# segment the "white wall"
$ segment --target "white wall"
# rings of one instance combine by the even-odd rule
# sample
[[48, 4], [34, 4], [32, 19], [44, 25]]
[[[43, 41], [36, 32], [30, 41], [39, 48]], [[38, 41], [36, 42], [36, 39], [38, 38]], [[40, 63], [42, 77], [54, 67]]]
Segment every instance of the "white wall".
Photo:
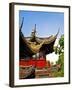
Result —
[[[2, 89], [6, 90], [13, 89], [8, 86], [9, 74], [9, 2], [24, 2], [29, 3], [27, 2], [32, 3], [41, 3], [45, 4], [43, 3], [47, 4], [51, 4], [64, 5], [71, 5], [71, 10], [72, 10], [72, 0], [0, 0], [0, 90], [2, 90]], [[61, 85], [49, 86], [45, 86], [41, 87], [43, 86], [35, 87], [31, 87], [17, 88], [13, 88], [17, 90], [19, 89], [20, 90], [26, 89], [24, 90], [34, 90], [32, 89], [38, 90], [36, 89], [45, 90], [49, 90], [47, 89], [52, 90], [56, 90], [60, 89], [61, 90], [61, 89], [65, 90], [63, 89], [67, 90], [71, 90], [72, 88], [72, 84], [68, 85]], [[72, 15], [72, 11], [71, 11], [71, 15]], [[72, 18], [71, 21], [72, 23]]]

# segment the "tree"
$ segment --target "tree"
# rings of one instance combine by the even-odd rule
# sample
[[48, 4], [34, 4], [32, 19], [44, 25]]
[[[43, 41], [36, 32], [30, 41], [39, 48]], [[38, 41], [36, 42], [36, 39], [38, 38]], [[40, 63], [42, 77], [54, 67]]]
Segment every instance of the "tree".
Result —
[[58, 52], [58, 47], [56, 46], [55, 45], [54, 50], [55, 54], [59, 53]]
[[60, 35], [62, 36], [60, 37], [58, 46], [54, 47], [54, 50], [57, 55], [57, 53], [60, 54], [63, 52], [64, 48], [64, 35]]
[[62, 35], [59, 41], [59, 44], [61, 49], [64, 49], [64, 35]]

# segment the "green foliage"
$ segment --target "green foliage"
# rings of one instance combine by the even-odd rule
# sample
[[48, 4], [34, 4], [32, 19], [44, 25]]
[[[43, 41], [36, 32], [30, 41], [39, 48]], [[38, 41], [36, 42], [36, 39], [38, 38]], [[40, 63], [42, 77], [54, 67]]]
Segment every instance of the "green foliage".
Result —
[[56, 71], [52, 72], [53, 77], [63, 77], [64, 75], [64, 52], [61, 51], [64, 50], [64, 35], [62, 35], [59, 40], [59, 45], [55, 47], [54, 46], [54, 50], [55, 54], [59, 54], [59, 58], [57, 62], [56, 60], [56, 65], [60, 65], [60, 69]]
[[61, 64], [61, 67], [59, 72], [60, 72], [63, 77], [64, 75], [64, 53], [60, 53], [62, 54], [59, 56], [58, 64]]
[[52, 73], [53, 75], [53, 77], [63, 77], [64, 75], [64, 53], [61, 53], [59, 57], [59, 59], [56, 63], [56, 66], [58, 64], [59, 65], [60, 63], [61, 66], [59, 70]]
[[64, 48], [64, 35], [62, 35], [59, 41], [59, 44], [62, 49]]
[[58, 47], [56, 47], [58, 46], [54, 47], [54, 51], [56, 55], [58, 52]]
[[55, 49], [54, 50], [55, 54], [60, 54], [62, 49], [62, 48], [57, 46], [53, 48]]
[[61, 70], [60, 71], [64, 72], [64, 53], [61, 53], [59, 57], [59, 59], [57, 63], [57, 64], [61, 64]]
[[62, 35], [59, 40], [59, 45], [55, 47], [54, 48], [55, 54], [61, 54], [62, 52], [63, 49], [64, 51], [64, 35]]

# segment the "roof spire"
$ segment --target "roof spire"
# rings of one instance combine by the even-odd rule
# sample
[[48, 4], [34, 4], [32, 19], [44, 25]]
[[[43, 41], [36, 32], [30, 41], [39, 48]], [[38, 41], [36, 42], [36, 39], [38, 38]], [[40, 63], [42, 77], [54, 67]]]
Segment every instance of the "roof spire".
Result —
[[32, 30], [31, 35], [31, 39], [29, 39], [33, 42], [37, 41], [36, 40], [36, 23], [34, 27]]
[[36, 25], [35, 23], [34, 33], [36, 34]]
[[32, 31], [32, 36], [36, 36], [36, 25], [35, 23], [34, 29]]

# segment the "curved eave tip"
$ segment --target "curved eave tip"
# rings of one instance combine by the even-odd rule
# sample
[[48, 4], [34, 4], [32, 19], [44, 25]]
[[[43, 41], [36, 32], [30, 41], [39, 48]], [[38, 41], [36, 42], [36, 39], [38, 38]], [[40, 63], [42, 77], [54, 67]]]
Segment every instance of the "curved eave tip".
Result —
[[58, 36], [60, 29], [59, 27], [57, 34], [55, 35]]

